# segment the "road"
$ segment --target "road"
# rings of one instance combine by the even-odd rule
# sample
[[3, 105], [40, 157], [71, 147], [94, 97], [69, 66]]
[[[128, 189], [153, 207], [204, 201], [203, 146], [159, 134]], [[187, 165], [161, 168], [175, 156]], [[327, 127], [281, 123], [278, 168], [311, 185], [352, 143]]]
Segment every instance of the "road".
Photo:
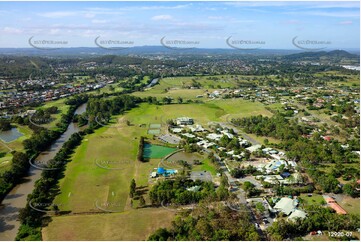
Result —
[[[230, 191], [237, 195], [236, 196], [239, 200], [240, 204], [241, 204], [245, 205], [250, 215], [251, 220], [252, 224], [259, 223], [256, 218], [246, 198], [246, 193], [241, 187], [237, 185], [237, 181], [238, 179], [231, 176], [227, 166], [217, 154], [214, 154], [214, 156], [219, 163], [222, 170], [227, 177], [228, 182], [231, 187], [234, 188]], [[258, 233], [262, 240], [266, 238], [266, 236], [263, 232], [260, 227], [256, 227]], [[210, 153], [211, 151], [212, 150], [204, 149], [205, 153]]]

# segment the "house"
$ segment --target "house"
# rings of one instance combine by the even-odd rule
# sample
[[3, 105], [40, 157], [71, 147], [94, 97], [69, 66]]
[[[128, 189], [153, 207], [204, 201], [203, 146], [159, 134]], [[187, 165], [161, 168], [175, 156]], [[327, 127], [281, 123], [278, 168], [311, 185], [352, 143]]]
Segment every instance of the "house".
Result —
[[196, 192], [200, 190], [201, 186], [192, 186], [194, 187], [186, 188], [187, 191]]
[[288, 172], [282, 172], [284, 173], [280, 174], [283, 178], [287, 178], [292, 175]]
[[246, 149], [252, 153], [253, 152], [259, 149], [260, 147], [261, 149], [261, 145], [255, 145], [251, 146], [247, 148]]
[[211, 140], [217, 140], [215, 141], [221, 140], [219, 139], [223, 137], [223, 135], [214, 133], [211, 133], [209, 134], [205, 137]]
[[302, 219], [306, 218], [307, 214], [307, 213], [301, 210], [297, 209], [295, 209], [289, 216], [287, 219], [287, 220], [296, 221], [298, 219]]
[[334, 211], [335, 209], [336, 213], [341, 214], [347, 214], [347, 213], [333, 198], [329, 197], [325, 197], [325, 199], [329, 207], [331, 207]]
[[191, 129], [191, 132], [202, 132], [206, 130], [200, 125], [197, 125], [194, 127], [189, 128]]
[[259, 175], [261, 176], [256, 176], [256, 179], [259, 179], [264, 178], [264, 181], [268, 183], [273, 184], [282, 183], [283, 179], [283, 177], [279, 175], [269, 175], [265, 176]]
[[170, 130], [174, 133], [181, 133], [183, 129], [181, 128], [174, 128]]
[[232, 139], [234, 136], [230, 133], [225, 130], [222, 130], [221, 133], [225, 135], [230, 139]]
[[215, 143], [206, 141], [207, 140], [202, 140], [198, 142], [197, 141], [197, 145], [206, 149], [215, 145]]
[[283, 197], [277, 202], [273, 208], [278, 212], [281, 212], [288, 216], [289, 215], [294, 211], [298, 204], [298, 202], [296, 199], [292, 199], [287, 197]]
[[180, 117], [176, 119], [177, 126], [178, 125], [192, 125], [194, 124], [194, 120], [192, 118], [186, 117]]
[[196, 136], [192, 134], [188, 133], [183, 133], [182, 135], [187, 137], [190, 138], [195, 138]]

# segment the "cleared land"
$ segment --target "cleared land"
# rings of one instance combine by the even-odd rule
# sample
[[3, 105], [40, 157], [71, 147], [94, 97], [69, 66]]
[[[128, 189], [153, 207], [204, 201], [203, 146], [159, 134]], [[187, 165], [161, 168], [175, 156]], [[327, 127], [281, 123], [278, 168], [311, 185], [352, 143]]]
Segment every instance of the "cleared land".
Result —
[[[144, 197], [149, 205], [147, 193], [149, 189], [149, 175], [158, 165], [161, 159], [152, 159], [143, 163], [136, 160], [136, 156], [138, 151], [139, 137], [144, 135], [152, 144], [160, 144], [158, 140], [153, 140], [153, 135], [147, 134], [150, 124], [165, 124], [167, 120], [182, 116], [193, 117], [196, 123], [206, 126], [211, 121], [226, 121], [227, 115], [232, 114], [239, 116], [246, 116], [262, 114], [270, 116], [272, 115], [262, 104], [238, 99], [239, 100], [216, 100], [207, 102], [203, 104], [183, 104], [161, 105], [141, 104], [139, 108], [135, 108], [124, 115], [114, 117], [109, 126], [98, 129], [92, 134], [86, 136], [73, 155], [72, 160], [68, 165], [63, 178], [59, 183], [60, 192], [53, 203], [59, 204], [60, 211], [69, 211], [69, 215], [53, 217], [53, 221], [47, 227], [43, 229], [44, 239], [49, 240], [105, 240], [144, 240], [153, 231], [162, 226], [168, 225], [174, 217], [172, 212], [159, 208], [149, 208], [135, 209], [130, 207], [129, 188], [131, 179], [135, 179], [138, 187], [143, 187]], [[212, 164], [207, 160], [200, 159], [202, 165], [194, 165], [194, 171], [209, 171], [213, 176], [216, 172]], [[117, 213], [106, 213], [98, 208], [96, 204], [107, 204], [106, 209], [115, 210]], [[98, 164], [108, 164], [107, 168], [111, 167], [117, 169], [106, 169]], [[161, 131], [165, 133], [165, 125], [161, 126]], [[137, 200], [133, 205], [138, 205]]]
[[48, 227], [43, 228], [43, 240], [83, 240], [87, 241], [102, 240], [140, 240], [147, 240], [150, 234], [154, 232], [157, 228], [164, 227], [169, 227], [174, 214], [172, 211], [164, 209], [145, 208], [138, 210], [130, 210], [122, 213], [87, 215], [68, 216], [58, 217], [53, 217], [53, 220]]

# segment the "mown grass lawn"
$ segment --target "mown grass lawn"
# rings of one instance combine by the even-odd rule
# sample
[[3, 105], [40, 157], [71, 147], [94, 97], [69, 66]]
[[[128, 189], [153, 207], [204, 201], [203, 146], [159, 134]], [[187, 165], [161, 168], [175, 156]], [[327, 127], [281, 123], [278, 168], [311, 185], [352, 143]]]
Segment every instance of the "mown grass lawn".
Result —
[[52, 222], [42, 230], [43, 240], [58, 241], [81, 240], [79, 241], [109, 240], [117, 241], [122, 240], [134, 241], [135, 240], [146, 240], [156, 230], [161, 227], [169, 227], [174, 216], [174, 212], [165, 209], [155, 208], [144, 208], [140, 209], [135, 209], [120, 213], [116, 213], [89, 215], [61, 216], [52, 218]]
[[323, 201], [324, 203], [325, 201], [322, 195], [316, 194], [312, 194], [311, 198], [310, 196], [309, 198], [307, 194], [301, 194], [300, 197], [304, 202], [302, 203], [307, 206], [310, 205], [322, 205]]

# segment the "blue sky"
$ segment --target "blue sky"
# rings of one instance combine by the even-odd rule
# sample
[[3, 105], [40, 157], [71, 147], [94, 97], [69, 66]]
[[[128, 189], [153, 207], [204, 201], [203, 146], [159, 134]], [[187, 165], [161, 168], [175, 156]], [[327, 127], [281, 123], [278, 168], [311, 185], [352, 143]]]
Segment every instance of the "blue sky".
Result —
[[0, 2], [0, 47], [30, 47], [28, 41], [31, 36], [38, 39], [57, 40], [67, 41], [67, 47], [96, 47], [94, 39], [99, 36], [105, 39], [112, 39], [132, 41], [135, 46], [150, 45], [160, 45], [160, 38], [190, 40], [199, 42], [197, 47], [212, 48], [230, 48], [225, 41], [230, 35], [234, 39], [257, 41], [263, 41], [262, 49], [297, 49], [291, 42], [294, 37], [305, 40], [328, 41], [327, 49], [359, 49], [360, 41], [359, 2], [339, 2]]

